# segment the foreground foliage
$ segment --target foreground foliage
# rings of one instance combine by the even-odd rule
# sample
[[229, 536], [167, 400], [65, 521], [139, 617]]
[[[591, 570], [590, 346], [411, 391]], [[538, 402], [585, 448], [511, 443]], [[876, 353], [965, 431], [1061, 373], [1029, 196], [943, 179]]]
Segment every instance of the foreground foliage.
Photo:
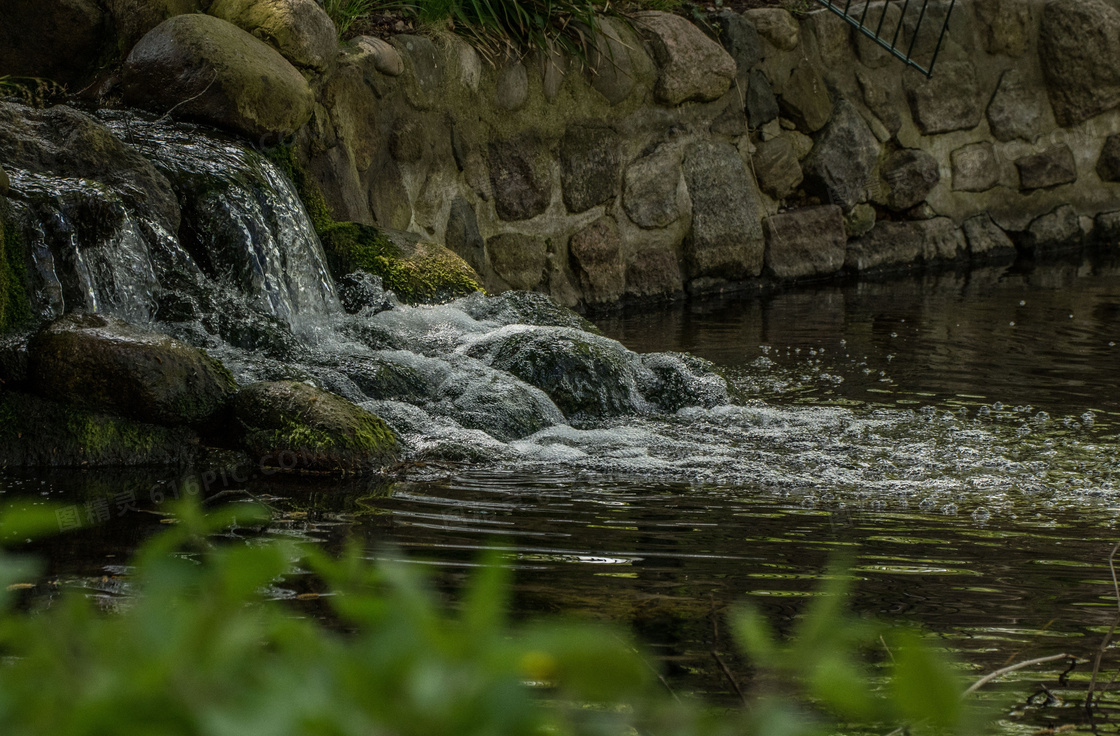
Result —
[[[457, 608], [448, 609], [408, 564], [367, 562], [355, 547], [337, 559], [289, 543], [240, 538], [228, 530], [247, 522], [245, 507], [207, 517], [185, 505], [176, 524], [147, 543], [138, 553], [131, 575], [136, 595], [111, 615], [98, 611], [90, 597], [72, 592], [36, 614], [18, 610], [10, 592], [0, 619], [0, 720], [7, 735], [191, 735], [498, 734], [755, 733], [777, 736], [835, 731], [839, 723], [880, 727], [909, 723], [912, 731], [970, 732], [977, 723], [961, 703], [960, 686], [947, 663], [912, 632], [894, 631], [847, 616], [842, 609], [844, 578], [838, 575], [800, 621], [793, 642], [781, 643], [758, 614], [746, 609], [735, 616], [733, 629], [760, 669], [752, 709], [726, 713], [680, 701], [667, 692], [629, 637], [611, 628], [568, 622], [513, 624], [506, 618], [509, 568], [493, 557], [479, 568]], [[298, 570], [312, 570], [328, 585], [331, 614], [320, 621], [278, 603], [261, 601], [276, 582]], [[40, 511], [9, 518], [2, 538], [24, 538], [32, 528], [54, 523], [54, 514]], [[896, 661], [885, 676], [871, 677], [860, 653], [887, 642]], [[0, 581], [7, 587], [34, 574], [24, 561], [7, 555], [0, 560]]]

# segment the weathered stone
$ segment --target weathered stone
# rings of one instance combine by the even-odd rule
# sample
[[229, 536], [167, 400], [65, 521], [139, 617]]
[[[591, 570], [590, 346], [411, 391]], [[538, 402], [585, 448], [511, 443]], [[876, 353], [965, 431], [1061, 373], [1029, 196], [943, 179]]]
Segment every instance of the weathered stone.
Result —
[[6, 164], [36, 173], [92, 180], [109, 186], [131, 205], [155, 218], [170, 232], [177, 232], [180, 220], [180, 210], [171, 184], [148, 160], [116, 138], [111, 131], [89, 115], [62, 105], [42, 110], [0, 101], [0, 159]]
[[428, 145], [426, 138], [425, 127], [418, 119], [406, 117], [398, 120], [394, 126], [389, 137], [389, 150], [394, 160], [404, 163], [414, 163], [421, 160]]
[[814, 143], [812, 138], [797, 131], [788, 131], [782, 135], [790, 141], [793, 151], [798, 161], [803, 161], [812, 151]]
[[951, 156], [952, 176], [952, 187], [954, 191], [982, 192], [994, 188], [1000, 181], [1000, 168], [992, 143], [984, 141], [964, 146], [952, 152]]
[[[901, 13], [897, 4], [878, 1], [858, 5], [850, 10], [856, 18], [866, 17], [868, 23], [873, 29], [881, 23], [883, 28], [897, 29], [901, 20]], [[895, 57], [887, 50], [856, 28], [851, 26], [850, 31], [860, 61], [869, 68], [876, 69], [884, 67], [895, 62]]]
[[624, 33], [614, 20], [607, 18], [600, 19], [598, 32], [592, 38], [588, 55], [588, 66], [592, 87], [605, 97], [611, 105], [616, 105], [628, 98], [635, 87], [638, 72], [630, 55], [628, 45], [624, 39]]
[[992, 135], [999, 141], [1006, 142], [1017, 138], [1033, 143], [1042, 130], [1043, 104], [1037, 89], [1031, 89], [1024, 84], [1018, 69], [1011, 69], [1004, 72], [996, 91], [987, 109], [987, 117]]
[[635, 253], [628, 258], [625, 277], [627, 294], [638, 297], [656, 296], [660, 297], [673, 296], [683, 291], [683, 282], [679, 260], [675, 252], [667, 248], [649, 248]]
[[856, 109], [844, 100], [837, 104], [833, 119], [818, 138], [813, 150], [802, 165], [806, 180], [806, 189], [830, 203], [840, 205], [845, 211], [849, 210], [858, 202], [878, 159], [880, 145]]
[[420, 110], [428, 110], [439, 105], [443, 98], [444, 76], [439, 53], [432, 40], [424, 36], [398, 35], [390, 38], [389, 43], [399, 52], [406, 71], [403, 75], [405, 95], [410, 104]]
[[635, 23], [646, 32], [660, 73], [654, 92], [661, 103], [674, 106], [690, 100], [707, 101], [717, 99], [726, 93], [737, 72], [736, 62], [720, 45], [710, 39], [695, 25], [678, 15], [656, 11], [645, 11], [634, 14]]
[[397, 303], [394, 293], [385, 289], [383, 281], [379, 276], [363, 271], [356, 271], [337, 280], [336, 285], [340, 302], [348, 314], [355, 314], [365, 311], [369, 314], [374, 314], [394, 308]]
[[765, 222], [766, 244], [765, 266], [768, 273], [779, 279], [794, 279], [834, 273], [840, 270], [844, 264], [847, 237], [842, 210], [835, 206], [822, 206], [799, 209], [785, 214], [770, 216]]
[[201, 11], [202, 5], [201, 0], [105, 0], [104, 4], [109, 12], [116, 33], [118, 50], [122, 53], [126, 53], [148, 32], [169, 18], [179, 15]]
[[1027, 190], [1051, 187], [1075, 182], [1078, 177], [1075, 160], [1072, 152], [1066, 144], [1059, 144], [1037, 154], [1021, 157], [1015, 163], [1020, 175], [1020, 189]]
[[174, 108], [175, 114], [200, 120], [244, 133], [255, 138], [272, 139], [282, 138], [298, 129], [312, 116], [314, 98], [306, 79], [274, 49], [230, 23], [208, 15], [190, 14], [173, 17], [152, 30], [133, 48], [124, 65], [123, 82], [126, 102], [165, 113]]
[[625, 287], [625, 265], [622, 258], [621, 241], [614, 217], [604, 216], [572, 236], [568, 247], [574, 272], [578, 278], [585, 300], [590, 303], [614, 303], [621, 297]]
[[760, 35], [779, 49], [785, 51], [791, 51], [797, 48], [800, 43], [800, 28], [797, 22], [789, 12], [781, 8], [758, 8], [745, 11], [745, 16], [755, 27]]
[[618, 134], [610, 127], [591, 125], [575, 125], [567, 130], [559, 145], [559, 160], [563, 199], [568, 210], [573, 213], [579, 213], [606, 202], [616, 195], [619, 187], [620, 173], [620, 162], [619, 158], [620, 142]]
[[814, 64], [804, 63], [797, 67], [783, 87], [780, 99], [780, 108], [796, 125], [798, 129], [808, 133], [815, 133], [827, 124], [832, 114], [832, 101], [824, 81]]
[[853, 56], [850, 35], [851, 25], [834, 13], [810, 13], [803, 21], [812, 30], [820, 56], [822, 62], [826, 68], [836, 69], [851, 65]]
[[492, 268], [511, 288], [529, 291], [540, 284], [548, 261], [547, 247], [543, 239], [518, 233], [503, 233], [490, 237], [486, 242], [486, 249]]
[[402, 230], [407, 228], [412, 218], [412, 206], [400, 167], [392, 159], [388, 159], [379, 167], [378, 175], [371, 180], [368, 195], [370, 209], [377, 224], [384, 227]]
[[71, 467], [78, 468], [153, 466], [159, 465], [184, 466], [193, 462], [198, 450], [198, 436], [184, 427], [168, 428], [77, 408], [6, 389], [0, 396], [0, 415], [5, 418], [0, 424], [0, 467]]
[[904, 87], [914, 120], [924, 135], [932, 135], [975, 128], [980, 123], [983, 112], [975, 66], [968, 60], [956, 61], [944, 60], [938, 63], [936, 74], [931, 79], [914, 70], [907, 70], [904, 75]]
[[1005, 54], [1012, 57], [1022, 56], [1030, 46], [1031, 39], [1032, 23], [1030, 3], [1019, 0], [974, 0], [974, 9], [986, 50], [991, 54]]
[[364, 174], [373, 164], [375, 157], [384, 146], [385, 131], [381, 123], [377, 100], [366, 80], [370, 77], [381, 77], [378, 73], [365, 69], [373, 61], [367, 58], [365, 63], [360, 63], [361, 53], [350, 56], [326, 78], [319, 94], [321, 106], [317, 106], [312, 126], [323, 126], [323, 130], [316, 136], [325, 144], [334, 139], [346, 148], [356, 170]]
[[868, 108], [878, 119], [891, 136], [897, 134], [901, 127], [902, 118], [899, 109], [899, 102], [896, 98], [893, 87], [881, 82], [881, 75], [873, 74], [857, 68], [856, 76], [864, 101]]
[[762, 70], [756, 69], [750, 73], [746, 95], [746, 111], [750, 128], [757, 130], [767, 123], [777, 118], [779, 114], [779, 106], [768, 78]]
[[335, 472], [353, 472], [372, 471], [397, 459], [398, 445], [392, 431], [375, 415], [334, 394], [294, 381], [255, 383], [239, 391], [233, 403], [236, 420], [245, 447], [262, 466]]
[[670, 149], [663, 146], [633, 163], [625, 171], [623, 194], [623, 205], [629, 218], [640, 227], [648, 229], [664, 228], [677, 221], [682, 215], [678, 194], [681, 178], [681, 164], [679, 156]]
[[732, 280], [738, 280], [759, 275], [763, 263], [764, 241], [761, 224], [761, 206], [755, 185], [734, 146], [700, 141], [688, 146], [683, 163], [685, 182], [692, 201], [692, 226], [685, 246], [691, 278], [708, 276]]
[[1120, 12], [1103, 0], [1049, 0], [1043, 8], [1038, 48], [1051, 105], [1059, 125], [1067, 128], [1120, 105]]
[[1101, 180], [1107, 182], [1120, 182], [1120, 134], [1114, 134], [1107, 138], [1100, 154], [1096, 168], [1096, 172]]
[[486, 258], [484, 242], [479, 230], [475, 213], [468, 202], [463, 197], [456, 197], [452, 202], [444, 240], [447, 247], [459, 255], [478, 273], [484, 273]]
[[736, 102], [727, 106], [712, 122], [709, 128], [710, 134], [735, 138], [747, 133], [747, 117], [740, 104]]
[[962, 229], [964, 233], [970, 254], [975, 258], [1007, 257], [1012, 255], [1016, 252], [1014, 244], [1007, 234], [995, 223], [987, 213], [982, 213], [962, 222]]
[[527, 132], [508, 139], [492, 142], [488, 150], [488, 159], [490, 178], [497, 214], [502, 220], [513, 221], [529, 219], [545, 212], [550, 202], [552, 185], [546, 151], [539, 137], [535, 133]]
[[47, 4], [37, 0], [5, 0], [2, 9], [3, 21], [0, 25], [0, 76], [37, 77], [50, 79], [69, 84], [77, 83], [98, 67], [97, 61], [102, 52], [104, 40], [108, 37], [106, 15], [95, 0], [53, 0]]
[[763, 125], [759, 131], [762, 141], [770, 141], [782, 135], [783, 131], [779, 119], [774, 119]]
[[481, 57], [477, 50], [461, 37], [452, 35], [441, 37], [438, 50], [441, 54], [442, 64], [445, 68], [444, 76], [448, 83], [455, 85], [459, 85], [464, 89], [473, 92], [477, 92], [482, 78], [483, 64]]
[[735, 61], [740, 73], [746, 73], [761, 61], [763, 53], [762, 41], [753, 23], [744, 16], [731, 10], [723, 10], [710, 16], [709, 23], [710, 27], [715, 33], [716, 37]]
[[71, 314], [53, 323], [34, 338], [29, 347], [29, 374], [34, 391], [40, 395], [95, 411], [102, 411], [146, 422], [171, 425], [201, 422], [211, 417], [224, 407], [236, 388], [232, 376], [216, 361], [200, 350], [190, 347], [162, 334], [145, 331], [118, 320], [100, 315]]
[[1098, 243], [1115, 247], [1120, 246], [1120, 211], [1115, 211], [1098, 214], [1094, 219], [1093, 228], [1093, 238]]
[[369, 225], [373, 223], [373, 216], [369, 206], [368, 193], [362, 185], [355, 165], [346, 146], [338, 145], [313, 156], [308, 163], [307, 170], [315, 185], [321, 192], [333, 219], [345, 222], [358, 222]]
[[844, 218], [845, 230], [849, 238], [858, 238], [871, 231], [876, 226], [877, 214], [874, 208], [870, 204], [862, 203], [856, 205]]
[[535, 55], [538, 70], [541, 76], [542, 90], [547, 101], [552, 103], [557, 98], [561, 86], [568, 72], [570, 61], [567, 55], [557, 49], [551, 49], [546, 52], [538, 50]]
[[925, 151], [914, 149], [904, 149], [892, 153], [886, 159], [881, 168], [881, 177], [887, 188], [886, 203], [892, 210], [899, 211], [907, 210], [922, 202], [940, 181], [940, 171], [938, 161]]
[[209, 14], [232, 23], [276, 48], [287, 60], [298, 67], [322, 72], [336, 56], [338, 41], [334, 24], [322, 7], [313, 0], [214, 0], [208, 10]]
[[898, 267], [908, 267], [920, 262], [931, 262], [956, 258], [965, 252], [966, 246], [964, 235], [949, 218], [938, 218], [920, 221], [892, 222], [880, 222], [865, 236], [849, 242], [846, 253], [845, 267], [850, 270], [863, 272]]
[[1022, 238], [1022, 244], [1025, 249], [1038, 252], [1077, 247], [1082, 244], [1084, 234], [1082, 230], [1080, 218], [1071, 205], [1061, 205], [1052, 211], [1037, 218], [1031, 222]]
[[766, 193], [778, 200], [783, 200], [794, 192], [803, 179], [803, 174], [789, 137], [780, 136], [769, 141], [759, 143], [752, 158], [754, 171], [760, 188]]
[[525, 65], [515, 59], [510, 59], [498, 72], [495, 103], [498, 108], [509, 111], [515, 111], [523, 107], [528, 98], [528, 73]]
[[363, 61], [368, 60], [368, 64], [377, 72], [389, 77], [398, 77], [405, 71], [404, 62], [398, 50], [385, 40], [378, 38], [366, 36], [360, 36], [353, 39], [351, 43], [358, 53]]

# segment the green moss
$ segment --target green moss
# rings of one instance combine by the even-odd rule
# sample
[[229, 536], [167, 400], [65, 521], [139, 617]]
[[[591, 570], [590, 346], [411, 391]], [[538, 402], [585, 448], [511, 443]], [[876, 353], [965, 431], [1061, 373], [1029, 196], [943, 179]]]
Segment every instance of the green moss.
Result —
[[158, 440], [156, 435], [135, 423], [127, 421], [108, 420], [103, 416], [98, 416], [82, 411], [69, 411], [67, 418], [67, 429], [73, 436], [78, 445], [83, 448], [86, 454], [93, 457], [124, 452], [130, 454], [146, 455], [156, 448]]
[[7, 215], [7, 206], [0, 201], [0, 333], [7, 332], [30, 321], [32, 314], [26, 286], [25, 247], [22, 235], [16, 225]]

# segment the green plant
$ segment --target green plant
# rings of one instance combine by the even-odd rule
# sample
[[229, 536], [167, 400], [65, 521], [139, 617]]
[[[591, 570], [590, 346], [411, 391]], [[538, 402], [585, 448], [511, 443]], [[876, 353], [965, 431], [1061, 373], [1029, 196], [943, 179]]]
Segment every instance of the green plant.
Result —
[[65, 87], [51, 80], [35, 77], [20, 77], [8, 75], [0, 75], [0, 97], [13, 97], [30, 106], [39, 107], [44, 107], [55, 98], [65, 94]]
[[410, 11], [414, 9], [413, 4], [407, 0], [324, 0], [324, 9], [335, 24], [340, 38], [344, 36], [355, 22], [377, 12]]

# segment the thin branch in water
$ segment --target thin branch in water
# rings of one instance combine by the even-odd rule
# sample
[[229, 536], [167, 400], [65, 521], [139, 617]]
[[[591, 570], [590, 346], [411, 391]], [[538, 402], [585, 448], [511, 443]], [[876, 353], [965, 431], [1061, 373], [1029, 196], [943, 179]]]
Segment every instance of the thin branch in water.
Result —
[[1017, 663], [994, 671], [986, 675], [978, 680], [962, 693], [962, 698], [966, 697], [993, 680], [1006, 674], [1031, 666], [1068, 658], [1076, 660], [1073, 656], [1066, 653], [1037, 658]]
[[193, 96], [183, 100], [177, 103], [169, 109], [159, 118], [155, 122], [162, 122], [168, 118], [175, 109], [200, 97], [207, 92], [209, 88], [213, 85], [217, 77], [217, 72], [215, 71], [209, 83], [199, 92]]
[[749, 704], [746, 696], [734, 677], [730, 670], [719, 655], [715, 649], [711, 649], [711, 655], [721, 669], [723, 673], [730, 683], [738, 695], [744, 706], [750, 705]]

